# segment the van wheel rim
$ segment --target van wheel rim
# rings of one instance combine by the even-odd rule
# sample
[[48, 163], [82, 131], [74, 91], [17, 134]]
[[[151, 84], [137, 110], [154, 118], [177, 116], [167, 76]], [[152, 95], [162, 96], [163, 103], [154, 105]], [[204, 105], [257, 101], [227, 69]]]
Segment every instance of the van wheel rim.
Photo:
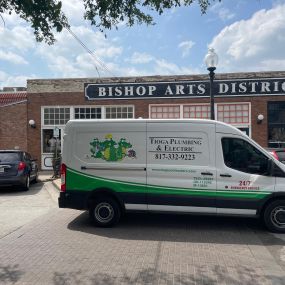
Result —
[[271, 213], [271, 220], [273, 224], [279, 228], [285, 228], [285, 207], [283, 206], [277, 206]]
[[114, 212], [113, 208], [109, 203], [103, 202], [101, 203], [99, 203], [95, 208], [95, 216], [96, 220], [100, 222], [101, 223], [106, 223], [110, 222], [113, 218], [114, 216]]
[[26, 188], [29, 188], [30, 182], [29, 176], [27, 176], [26, 184]]

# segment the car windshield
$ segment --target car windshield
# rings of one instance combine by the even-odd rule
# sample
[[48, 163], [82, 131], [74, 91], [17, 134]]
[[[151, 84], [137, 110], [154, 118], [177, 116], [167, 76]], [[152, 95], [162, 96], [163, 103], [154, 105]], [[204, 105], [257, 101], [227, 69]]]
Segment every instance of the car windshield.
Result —
[[20, 153], [14, 152], [0, 152], [0, 163], [3, 162], [12, 162], [19, 161], [20, 159]]

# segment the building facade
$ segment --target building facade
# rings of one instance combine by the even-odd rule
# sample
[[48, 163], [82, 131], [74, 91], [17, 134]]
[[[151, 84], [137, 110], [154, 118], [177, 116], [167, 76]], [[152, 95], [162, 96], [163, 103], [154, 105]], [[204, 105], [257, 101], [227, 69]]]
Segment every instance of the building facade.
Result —
[[[21, 120], [26, 127], [21, 126], [15, 121], [13, 133], [18, 133], [17, 128], [26, 129], [26, 145], [19, 146], [27, 149], [31, 154], [39, 160], [42, 169], [51, 169], [51, 161], [55, 147], [60, 152], [62, 137], [66, 123], [71, 119], [92, 119], [165, 118], [177, 119], [186, 118], [210, 119], [209, 81], [208, 74], [188, 76], [154, 76], [142, 77], [59, 79], [46, 80], [36, 79], [27, 81], [26, 119]], [[243, 73], [217, 74], [214, 83], [215, 105], [215, 119], [234, 125], [241, 129], [261, 145], [267, 147], [285, 146], [285, 72], [257, 72], [255, 73]], [[1, 112], [2, 117], [1, 121], [5, 120], [5, 113], [11, 112], [7, 107], [7, 111]], [[1, 141], [3, 137], [3, 130], [10, 126], [1, 126]], [[28, 126], [31, 119], [36, 123], [33, 127]]]
[[9, 90], [0, 92], [0, 149], [22, 149], [26, 151], [28, 150], [27, 137], [28, 128], [27, 121], [27, 93], [24, 91], [14, 91]]

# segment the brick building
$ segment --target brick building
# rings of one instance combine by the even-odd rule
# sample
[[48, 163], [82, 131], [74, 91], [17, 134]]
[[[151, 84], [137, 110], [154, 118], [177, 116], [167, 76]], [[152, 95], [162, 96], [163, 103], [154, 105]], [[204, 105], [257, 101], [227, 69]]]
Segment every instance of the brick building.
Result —
[[[17, 112], [18, 105], [7, 106], [0, 108], [1, 133], [0, 148], [14, 145], [19, 136], [23, 139], [17, 144], [21, 148], [26, 149], [39, 160], [42, 169], [50, 169], [52, 153], [50, 139], [58, 133], [58, 147], [59, 149], [65, 125], [69, 119], [136, 118], [210, 118], [209, 91], [209, 80], [208, 75], [161, 76], [108, 78], [44, 79], [27, 80], [27, 101], [23, 103], [24, 108]], [[214, 83], [215, 105], [215, 117], [219, 120], [229, 123], [239, 128], [246, 133], [264, 147], [273, 147], [285, 144], [285, 72], [258, 72], [254, 73], [243, 73], [217, 74]], [[36, 126], [30, 127], [28, 123], [32, 119]], [[9, 128], [9, 136], [3, 139], [6, 135]]]
[[28, 129], [27, 122], [27, 95], [26, 91], [15, 91], [7, 90], [0, 93], [0, 149], [13, 149], [17, 148], [22, 149], [28, 151], [27, 138], [27, 133]]

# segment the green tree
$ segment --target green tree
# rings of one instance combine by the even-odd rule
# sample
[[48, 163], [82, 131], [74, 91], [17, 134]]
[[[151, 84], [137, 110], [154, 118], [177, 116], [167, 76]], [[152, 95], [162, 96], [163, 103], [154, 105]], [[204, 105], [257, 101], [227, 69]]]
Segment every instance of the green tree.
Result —
[[[215, 0], [82, 0], [84, 4], [85, 10], [84, 18], [102, 31], [106, 29], [110, 29], [117, 26], [120, 22], [124, 22], [129, 26], [136, 24], [154, 24], [152, 16], [146, 11], [155, 11], [160, 15], [166, 10], [175, 7], [188, 6], [195, 2], [199, 4], [202, 13], [206, 13], [207, 9], [211, 3], [215, 2]], [[44, 41], [49, 44], [53, 44], [55, 40], [54, 36], [54, 32], [61, 32], [64, 27], [69, 27], [68, 20], [62, 11], [62, 2], [57, 0], [0, 0], [0, 15], [14, 12], [29, 23], [34, 30], [35, 36], [37, 41]], [[220, 2], [222, 0], [216, 0]]]

